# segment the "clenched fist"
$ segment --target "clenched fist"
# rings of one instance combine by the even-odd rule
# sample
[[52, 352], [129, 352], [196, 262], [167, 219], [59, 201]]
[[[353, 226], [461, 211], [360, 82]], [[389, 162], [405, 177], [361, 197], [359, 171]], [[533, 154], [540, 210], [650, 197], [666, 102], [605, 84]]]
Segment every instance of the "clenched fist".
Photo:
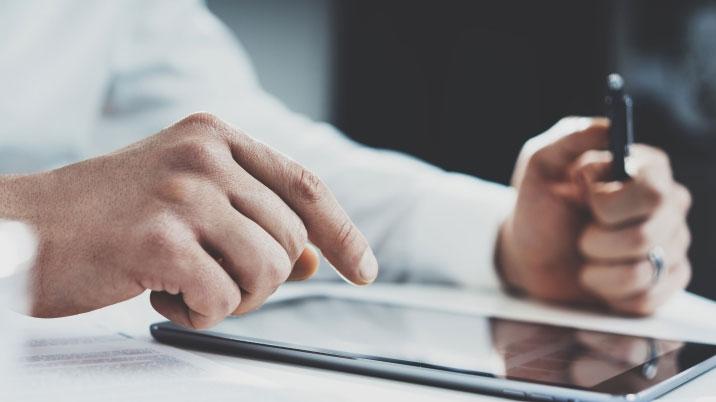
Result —
[[[507, 284], [537, 298], [562, 302], [600, 302], [618, 312], [639, 315], [649, 314], [678, 290], [685, 288], [690, 279], [691, 269], [687, 256], [690, 238], [686, 217], [691, 202], [689, 192], [673, 180], [668, 157], [660, 150], [641, 144], [633, 144], [627, 166], [632, 178], [623, 182], [611, 181], [611, 154], [607, 151], [609, 122], [605, 119], [569, 118], [561, 121], [547, 132], [530, 140], [525, 146], [518, 160], [512, 183], [518, 191], [518, 199], [514, 210], [503, 226], [498, 244], [498, 264]], [[656, 258], [661, 258], [663, 269], [658, 271]]]
[[259, 307], [285, 280], [310, 278], [318, 266], [318, 256], [308, 245], [308, 240], [320, 248], [341, 275], [355, 284], [368, 284], [376, 278], [378, 267], [370, 246], [318, 177], [293, 161], [211, 115], [198, 112], [154, 136], [111, 154], [35, 175], [4, 177], [2, 183], [6, 191], [4, 216], [27, 222], [36, 229], [39, 245], [37, 260], [31, 271], [31, 315], [53, 317], [81, 313], [129, 299], [151, 288], [151, 303], [158, 312], [181, 325], [197, 328], [209, 327], [231, 314], [240, 314]]

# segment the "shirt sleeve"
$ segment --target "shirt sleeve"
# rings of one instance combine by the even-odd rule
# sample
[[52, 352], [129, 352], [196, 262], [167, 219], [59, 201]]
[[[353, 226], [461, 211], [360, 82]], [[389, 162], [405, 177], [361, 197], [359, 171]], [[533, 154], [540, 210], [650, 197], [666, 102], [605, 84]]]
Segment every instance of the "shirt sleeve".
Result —
[[[261, 88], [244, 51], [231, 34], [200, 2], [183, 0], [166, 2], [140, 2], [136, 14], [141, 16], [121, 34], [113, 60], [113, 80], [93, 142], [93, 153], [106, 152], [135, 141], [158, 130], [192, 112], [202, 110], [209, 111], [295, 159], [319, 175], [329, 186], [341, 204], [371, 242], [381, 267], [380, 281], [440, 282], [469, 286], [495, 286], [498, 282], [494, 267], [494, 247], [499, 226], [512, 208], [514, 197], [513, 189], [461, 174], [449, 173], [404, 154], [365, 147], [351, 140], [330, 125], [312, 121], [291, 111]], [[327, 267], [322, 267], [321, 277], [336, 277]]]
[[[27, 312], [27, 303], [28, 277], [29, 271], [34, 261], [37, 249], [37, 242], [36, 235], [30, 227], [20, 222], [10, 221], [0, 219], [0, 300], [3, 305], [2, 310], [8, 309], [18, 312]], [[0, 311], [0, 318], [4, 312]]]

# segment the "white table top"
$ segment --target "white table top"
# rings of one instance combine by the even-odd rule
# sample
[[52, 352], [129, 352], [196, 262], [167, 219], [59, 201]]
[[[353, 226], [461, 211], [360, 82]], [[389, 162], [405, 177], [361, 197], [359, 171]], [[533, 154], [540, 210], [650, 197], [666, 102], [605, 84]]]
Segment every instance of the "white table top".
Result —
[[[471, 291], [413, 285], [394, 285], [378, 284], [363, 288], [357, 288], [341, 283], [313, 283], [286, 285], [273, 297], [277, 299], [303, 293], [339, 294], [345, 296], [429, 306], [464, 312], [477, 312], [500, 317], [567, 325], [584, 329], [609, 330], [637, 335], [716, 343], [716, 303], [687, 293], [680, 294], [652, 317], [640, 319], [614, 317], [596, 312], [580, 311], [513, 298], [497, 290]], [[297, 400], [303, 400], [315, 392], [333, 396], [338, 400], [364, 400], [368, 397], [378, 401], [387, 400], [436, 401], [452, 400], [479, 401], [492, 401], [501, 399], [481, 395], [364, 376], [201, 352], [192, 352], [223, 365], [286, 385]], [[98, 324], [113, 331], [129, 335], [143, 342], [154, 342], [149, 334], [148, 327], [151, 323], [164, 320], [149, 305], [147, 293], [136, 299], [67, 320], [68, 332], [77, 321]], [[702, 376], [667, 395], [664, 399], [676, 401], [691, 400], [716, 400], [716, 371]]]

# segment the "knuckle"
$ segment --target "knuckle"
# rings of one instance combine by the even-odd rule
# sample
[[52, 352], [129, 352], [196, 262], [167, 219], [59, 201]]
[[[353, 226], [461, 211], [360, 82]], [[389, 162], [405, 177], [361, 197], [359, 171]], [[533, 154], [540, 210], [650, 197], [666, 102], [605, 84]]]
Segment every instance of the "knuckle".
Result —
[[291, 268], [291, 264], [286, 254], [269, 259], [263, 275], [264, 277], [262, 285], [261, 283], [261, 288], [270, 289], [276, 288], [285, 282], [290, 274]]
[[174, 175], [160, 181], [157, 185], [156, 189], [159, 199], [167, 202], [179, 204], [185, 204], [194, 199], [195, 195], [199, 190], [199, 186], [197, 182], [190, 177], [178, 175]]
[[321, 179], [314, 173], [302, 167], [299, 166], [295, 169], [299, 170], [296, 175], [297, 179], [294, 184], [294, 190], [298, 197], [306, 202], [313, 203], [320, 201], [325, 197], [327, 190]]
[[222, 128], [224, 124], [223, 121], [216, 116], [210, 113], [201, 111], [193, 113], [187, 116], [177, 123], [180, 126], [191, 129], [202, 128], [208, 128], [213, 129]]
[[153, 255], [157, 255], [166, 261], [170, 262], [177, 258], [179, 253], [180, 247], [178, 237], [175, 233], [173, 226], [162, 221], [157, 223], [151, 224], [149, 228], [145, 231], [142, 239], [144, 247], [148, 249]]
[[203, 275], [206, 277], [200, 278], [195, 277], [196, 284], [207, 291], [204, 296], [208, 304], [205, 313], [211, 320], [215, 322], [224, 318], [234, 311], [238, 305], [241, 297], [224, 283], [219, 283], [216, 278], [213, 278], [209, 275]]
[[277, 245], [276, 250], [272, 249], [264, 248], [257, 261], [261, 261], [255, 270], [248, 276], [242, 279], [241, 284], [241, 288], [252, 294], [263, 294], [270, 290], [278, 287], [285, 282], [290, 274], [292, 265], [286, 253]]
[[215, 141], [204, 138], [194, 137], [187, 141], [184, 141], [176, 145], [173, 151], [175, 165], [182, 167], [191, 171], [196, 171], [204, 173], [214, 172], [220, 169], [222, 157], [222, 149]]

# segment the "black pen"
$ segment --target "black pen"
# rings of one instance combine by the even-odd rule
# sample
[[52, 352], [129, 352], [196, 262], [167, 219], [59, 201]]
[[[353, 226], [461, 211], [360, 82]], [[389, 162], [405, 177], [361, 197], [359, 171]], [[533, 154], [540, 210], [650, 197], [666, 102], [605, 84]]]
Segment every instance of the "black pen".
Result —
[[611, 122], [609, 130], [609, 144], [613, 157], [612, 167], [613, 171], [612, 175], [612, 179], [622, 181], [629, 179], [630, 177], [626, 170], [626, 159], [629, 155], [629, 147], [634, 138], [632, 109], [633, 105], [631, 97], [625, 93], [624, 86], [624, 79], [618, 74], [610, 74], [607, 79], [607, 95], [605, 100], [607, 112], [606, 113]]

